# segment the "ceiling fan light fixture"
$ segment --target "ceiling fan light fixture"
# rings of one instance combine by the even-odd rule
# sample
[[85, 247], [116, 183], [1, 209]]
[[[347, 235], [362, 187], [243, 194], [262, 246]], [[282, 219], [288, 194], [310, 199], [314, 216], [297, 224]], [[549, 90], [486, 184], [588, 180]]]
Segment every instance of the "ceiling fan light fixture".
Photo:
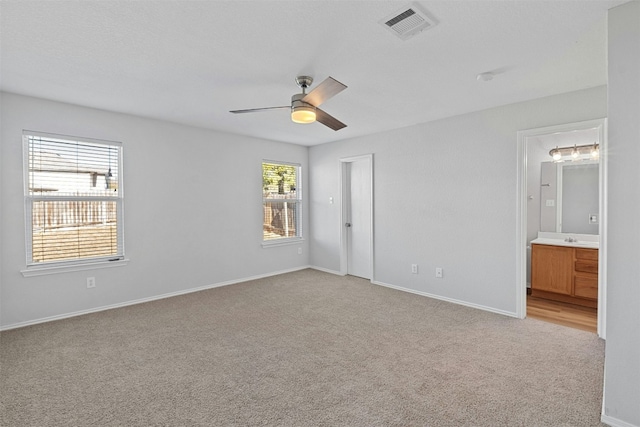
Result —
[[292, 107], [291, 115], [291, 119], [293, 122], [303, 124], [312, 123], [316, 121], [316, 115], [315, 108], [313, 107], [303, 105], [301, 106], [296, 106]]
[[302, 98], [306, 96], [304, 92], [305, 87], [303, 87], [303, 93], [294, 95], [292, 96], [291, 111], [291, 120], [296, 123], [305, 124], [312, 123], [316, 121], [316, 107], [309, 103], [302, 101]]

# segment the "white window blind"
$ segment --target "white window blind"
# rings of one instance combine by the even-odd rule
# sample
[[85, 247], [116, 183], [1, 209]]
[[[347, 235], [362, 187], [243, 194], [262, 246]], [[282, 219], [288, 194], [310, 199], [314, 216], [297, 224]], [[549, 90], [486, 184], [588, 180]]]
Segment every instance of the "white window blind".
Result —
[[117, 260], [124, 258], [123, 229], [122, 143], [82, 138], [78, 138], [25, 131], [23, 135], [25, 159], [25, 203], [27, 223], [27, 266], [54, 263], [77, 263], [102, 259]]
[[263, 242], [274, 242], [302, 237], [301, 230], [302, 205], [300, 171], [300, 165], [264, 161], [262, 165], [263, 177]]

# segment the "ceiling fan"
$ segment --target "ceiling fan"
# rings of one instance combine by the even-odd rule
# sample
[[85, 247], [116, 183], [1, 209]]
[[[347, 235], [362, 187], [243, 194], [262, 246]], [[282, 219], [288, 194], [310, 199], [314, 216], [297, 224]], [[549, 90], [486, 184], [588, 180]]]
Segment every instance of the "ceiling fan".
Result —
[[294, 80], [301, 89], [303, 93], [295, 94], [291, 97], [291, 106], [270, 107], [229, 111], [235, 114], [256, 112], [281, 109], [291, 109], [291, 120], [296, 123], [310, 123], [317, 121], [330, 128], [336, 131], [347, 126], [318, 107], [324, 102], [347, 88], [347, 86], [330, 77], [326, 79], [308, 93], [305, 92], [312, 84], [313, 78], [309, 76], [299, 76]]

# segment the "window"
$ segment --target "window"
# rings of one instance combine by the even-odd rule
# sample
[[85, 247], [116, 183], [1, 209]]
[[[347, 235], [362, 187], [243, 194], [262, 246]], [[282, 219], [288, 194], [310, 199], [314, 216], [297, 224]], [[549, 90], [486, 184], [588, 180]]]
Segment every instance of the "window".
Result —
[[264, 161], [262, 165], [263, 179], [263, 243], [281, 243], [287, 240], [302, 238], [301, 225], [302, 201], [300, 183], [300, 165], [294, 164], [268, 162]]
[[122, 150], [121, 143], [24, 131], [23, 136], [24, 149], [27, 267], [86, 263], [97, 261], [112, 261], [124, 259], [123, 232]]

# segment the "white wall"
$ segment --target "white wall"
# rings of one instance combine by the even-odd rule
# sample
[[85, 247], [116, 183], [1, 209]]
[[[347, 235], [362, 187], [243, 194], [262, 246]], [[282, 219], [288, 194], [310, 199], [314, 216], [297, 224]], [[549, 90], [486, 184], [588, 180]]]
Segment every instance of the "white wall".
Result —
[[640, 159], [640, 2], [634, 1], [610, 10], [608, 20], [609, 137], [608, 162], [609, 177], [608, 220], [608, 250], [607, 341], [605, 357], [604, 409], [603, 420], [613, 425], [640, 426], [640, 225], [640, 168], [638, 163]]
[[[307, 183], [307, 147], [232, 135], [137, 117], [3, 93], [0, 112], [2, 156], [1, 160], [2, 210], [0, 214], [2, 236], [0, 326], [6, 328], [48, 318], [210, 285], [300, 268], [308, 265], [308, 239], [302, 245], [262, 248], [261, 161], [265, 159], [302, 163], [303, 183]], [[21, 137], [23, 129], [110, 140], [121, 141], [124, 147], [125, 235], [126, 256], [131, 260], [128, 266], [24, 278], [19, 271], [25, 268], [25, 236]], [[86, 289], [87, 276], [96, 276], [96, 289]], [[304, 223], [308, 224], [309, 210], [305, 208]], [[303, 255], [298, 255], [298, 247], [303, 247]]]
[[[516, 283], [517, 131], [521, 130], [606, 117], [606, 87], [590, 89], [464, 115], [375, 135], [311, 147], [310, 153], [312, 265], [332, 271], [340, 271], [340, 158], [368, 153], [374, 153], [374, 177], [375, 281], [512, 314], [516, 313]], [[444, 277], [436, 280], [434, 272], [436, 267], [444, 268]], [[411, 263], [419, 264], [419, 274], [411, 274]], [[330, 196], [338, 202], [330, 205]]]
[[[539, 217], [539, 231], [550, 232], [557, 232], [557, 210], [559, 202], [558, 197], [558, 168], [562, 169], [562, 164], [545, 161], [538, 165], [540, 170], [539, 174], [539, 180], [538, 193], [539, 207], [537, 216]], [[547, 206], [547, 201], [552, 201], [554, 206]], [[528, 216], [528, 223], [531, 224], [531, 216]], [[599, 199], [596, 193], [596, 204]], [[532, 175], [528, 175], [529, 180]], [[532, 240], [528, 238], [529, 243]], [[527, 162], [530, 160], [527, 157]]]
[[[547, 223], [549, 215], [542, 215], [542, 207], [544, 204], [543, 192], [547, 196], [552, 194], [555, 200], [555, 185], [548, 187], [541, 188], [541, 164], [548, 161], [550, 157], [548, 153], [549, 151], [542, 142], [541, 138], [532, 137], [527, 139], [527, 243], [536, 238], [539, 231], [555, 231], [555, 207], [553, 210], [553, 222], [554, 226], [553, 230], [543, 230], [540, 225]], [[545, 179], [545, 184], [549, 180]]]

